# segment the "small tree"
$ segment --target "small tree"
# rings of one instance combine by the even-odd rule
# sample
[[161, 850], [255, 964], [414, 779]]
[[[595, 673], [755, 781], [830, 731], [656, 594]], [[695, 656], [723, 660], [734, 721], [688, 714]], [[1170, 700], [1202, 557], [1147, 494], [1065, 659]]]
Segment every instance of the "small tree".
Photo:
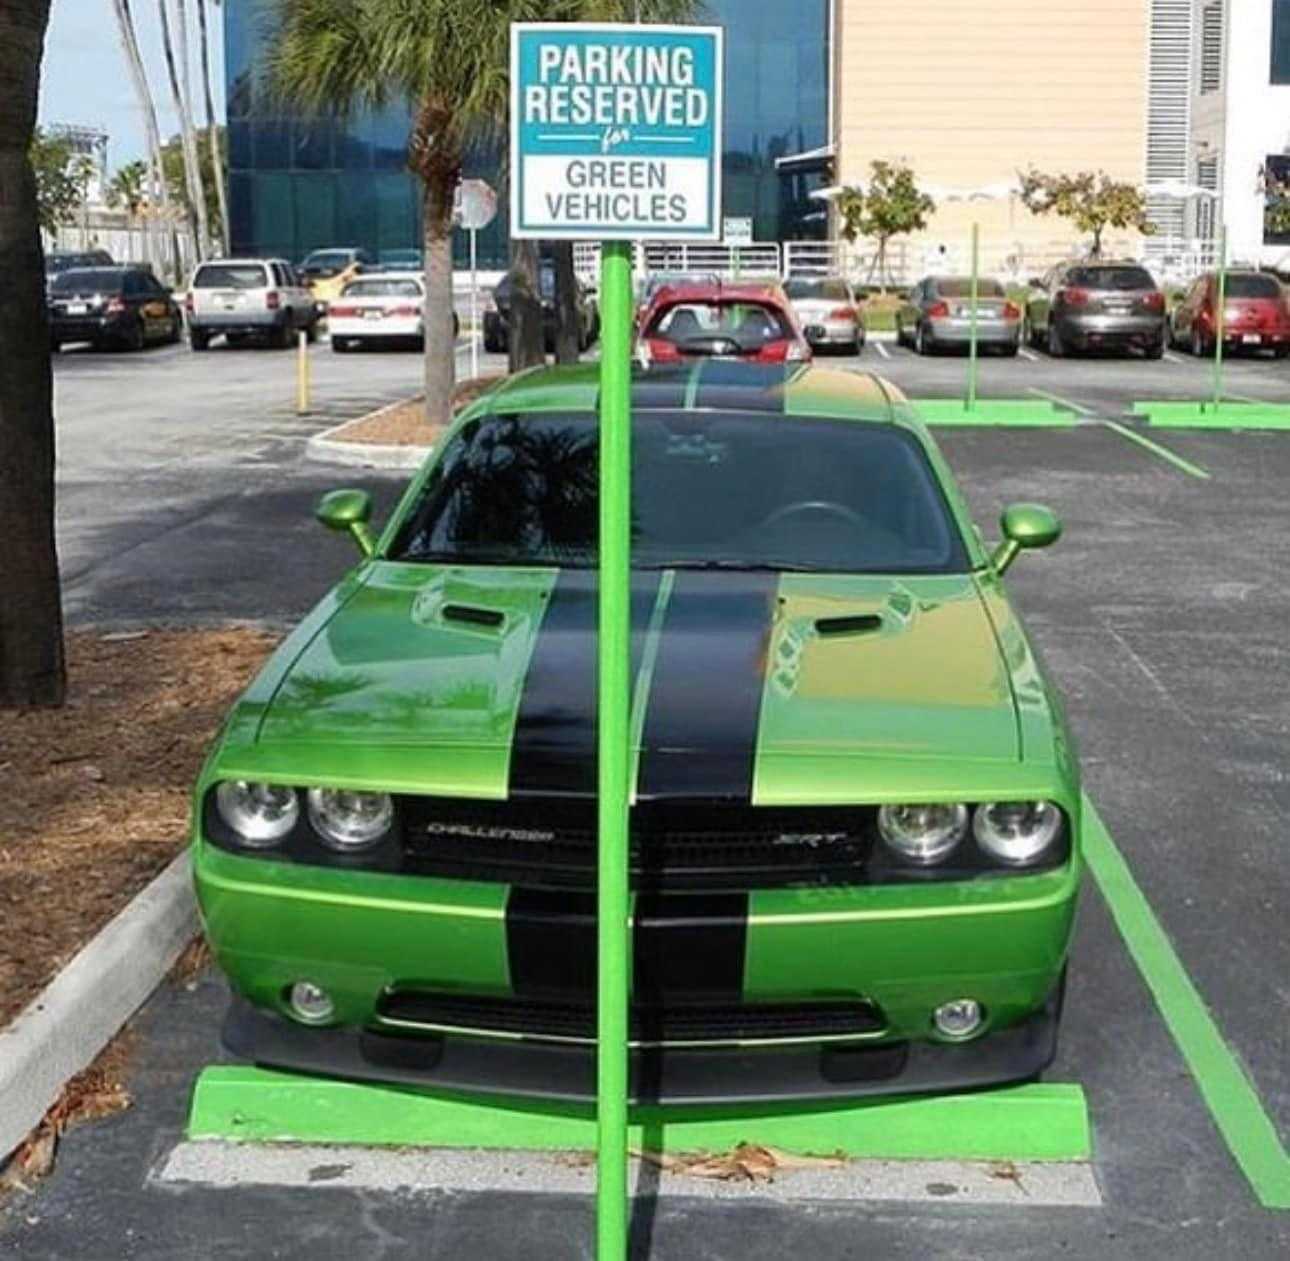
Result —
[[72, 221], [75, 212], [84, 201], [88, 182], [93, 173], [93, 163], [88, 156], [77, 151], [68, 138], [43, 131], [37, 127], [30, 144], [29, 157], [36, 181], [37, 208], [41, 227], [51, 234], [62, 224]]
[[934, 200], [918, 188], [912, 169], [906, 163], [876, 160], [871, 163], [871, 176], [867, 189], [855, 186], [844, 188], [836, 203], [841, 220], [841, 235], [851, 243], [859, 237], [872, 238], [876, 243], [876, 252], [869, 271], [870, 279], [876, 274], [880, 286], [885, 286], [888, 276], [886, 254], [891, 238], [926, 229], [928, 216], [937, 209]]
[[1103, 236], [1106, 228], [1133, 229], [1145, 235], [1152, 235], [1156, 229], [1147, 217], [1146, 197], [1143, 191], [1131, 183], [1115, 180], [1104, 171], [1084, 171], [1074, 174], [1048, 174], [1032, 169], [1019, 173], [1021, 202], [1033, 213], [1039, 215], [1055, 214], [1072, 221], [1080, 231], [1092, 234], [1090, 257], [1101, 257]]
[[1260, 167], [1259, 176], [1259, 186], [1264, 198], [1264, 238], [1280, 237], [1290, 234], [1290, 182], [1269, 167]]

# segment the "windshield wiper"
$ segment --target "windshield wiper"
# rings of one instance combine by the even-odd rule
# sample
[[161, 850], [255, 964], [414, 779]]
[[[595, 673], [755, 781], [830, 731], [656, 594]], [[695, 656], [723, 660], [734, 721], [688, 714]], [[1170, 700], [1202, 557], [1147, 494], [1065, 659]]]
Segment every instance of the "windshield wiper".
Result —
[[834, 572], [829, 566], [789, 561], [764, 560], [751, 561], [722, 558], [683, 558], [666, 561], [642, 563], [633, 567], [648, 570], [674, 569], [679, 570], [707, 570], [741, 572]]

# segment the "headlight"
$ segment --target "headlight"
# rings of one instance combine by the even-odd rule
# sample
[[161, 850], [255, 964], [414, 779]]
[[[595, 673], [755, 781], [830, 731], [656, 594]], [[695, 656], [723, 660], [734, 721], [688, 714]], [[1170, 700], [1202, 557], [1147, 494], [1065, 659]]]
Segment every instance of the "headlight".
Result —
[[243, 845], [253, 848], [270, 847], [287, 835], [295, 826], [299, 817], [299, 802], [295, 791], [291, 787], [244, 781], [225, 781], [216, 789], [216, 806], [221, 817]]
[[946, 859], [967, 833], [968, 807], [955, 803], [936, 804], [883, 805], [878, 812], [879, 831], [886, 844], [903, 859], [922, 865], [935, 864]]
[[322, 840], [330, 847], [341, 852], [354, 852], [369, 848], [385, 837], [393, 822], [394, 804], [389, 794], [322, 788], [309, 789], [307, 796], [309, 821]]
[[1062, 812], [1050, 801], [1008, 802], [983, 804], [976, 809], [973, 826], [974, 834], [981, 848], [992, 857], [1007, 865], [1023, 866], [1037, 861], [1060, 834], [1062, 823]]

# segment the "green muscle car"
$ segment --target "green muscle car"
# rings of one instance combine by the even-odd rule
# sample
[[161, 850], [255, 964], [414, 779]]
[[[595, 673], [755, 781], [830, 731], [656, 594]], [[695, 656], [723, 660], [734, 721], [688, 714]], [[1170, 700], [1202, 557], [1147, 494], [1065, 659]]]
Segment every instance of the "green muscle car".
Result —
[[[1021, 503], [1004, 512], [1002, 543], [988, 552], [941, 454], [901, 393], [875, 378], [796, 365], [753, 366], [708, 359], [638, 374], [633, 386], [631, 1091], [634, 1099], [700, 1103], [952, 1090], [1034, 1077], [1052, 1060], [1080, 870], [1080, 773], [1058, 695], [1036, 659], [1000, 578], [1020, 549], [1053, 543], [1061, 527], [1046, 508]], [[193, 812], [195, 877], [206, 931], [235, 994], [222, 1036], [229, 1051], [266, 1066], [447, 1090], [594, 1099], [597, 385], [595, 366], [520, 374], [465, 410], [376, 537], [365, 493], [335, 491], [318, 506], [323, 524], [352, 533], [362, 560], [283, 643], [232, 711], [196, 787]]]

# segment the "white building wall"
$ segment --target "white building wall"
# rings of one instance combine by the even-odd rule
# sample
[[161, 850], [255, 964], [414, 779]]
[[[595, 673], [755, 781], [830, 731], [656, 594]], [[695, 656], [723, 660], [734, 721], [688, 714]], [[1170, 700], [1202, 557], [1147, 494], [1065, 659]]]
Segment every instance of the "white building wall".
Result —
[[1224, 88], [1220, 104], [1211, 95], [1198, 98], [1194, 118], [1193, 158], [1206, 156], [1198, 146], [1207, 141], [1220, 154], [1221, 214], [1228, 230], [1229, 254], [1232, 260], [1275, 263], [1290, 259], [1290, 246], [1263, 246], [1264, 197], [1259, 186], [1259, 172], [1268, 155], [1290, 153], [1290, 85], [1271, 85], [1272, 0], [1227, 0]]

